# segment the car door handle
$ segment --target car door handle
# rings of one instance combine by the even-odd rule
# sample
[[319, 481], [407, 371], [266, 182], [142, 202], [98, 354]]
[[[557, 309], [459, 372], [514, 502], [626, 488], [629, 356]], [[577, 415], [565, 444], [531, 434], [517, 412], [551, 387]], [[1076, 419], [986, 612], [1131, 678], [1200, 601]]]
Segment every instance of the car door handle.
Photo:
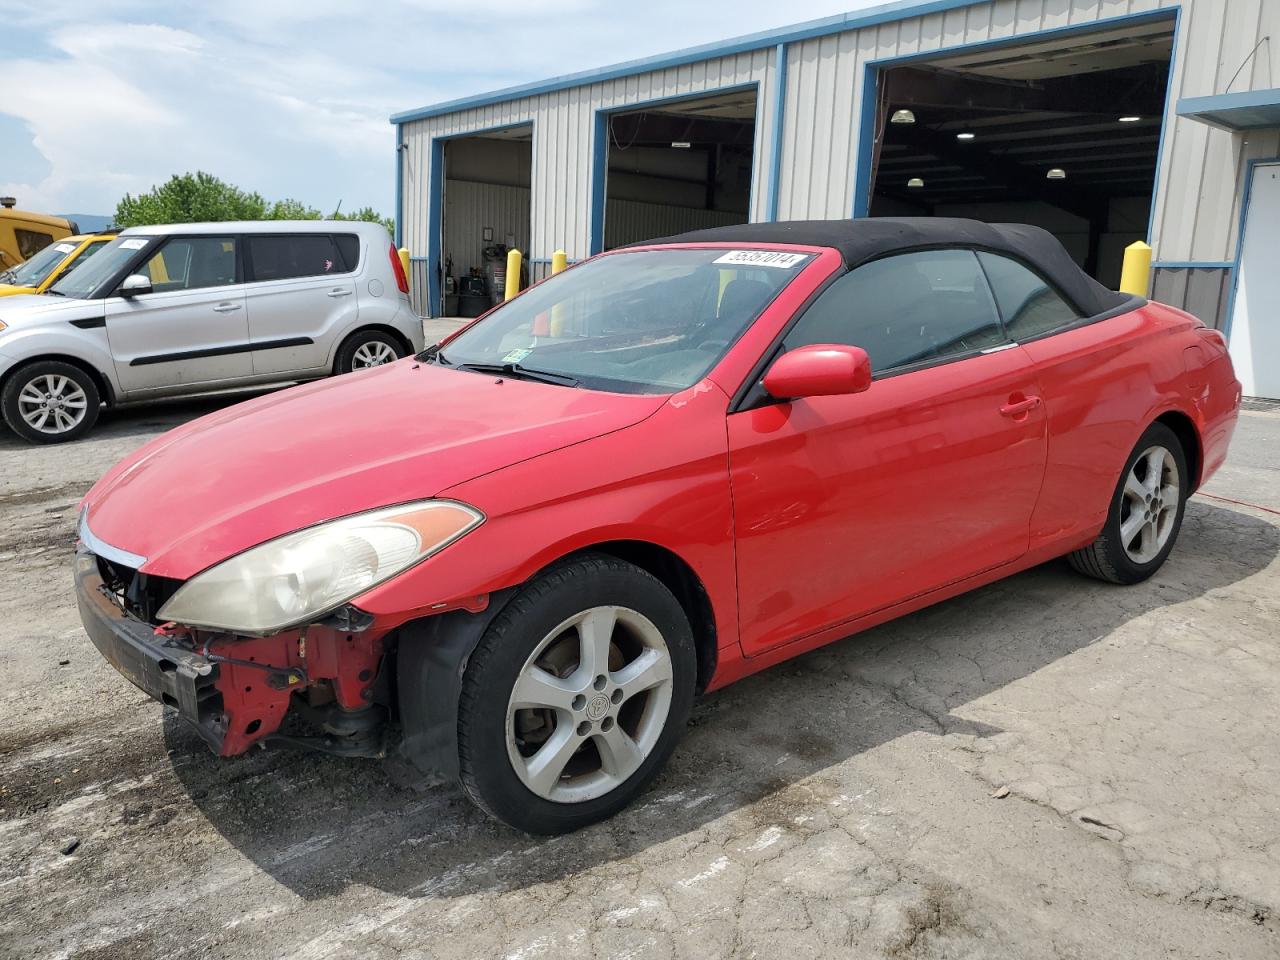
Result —
[[239, 304], [227, 302], [223, 302], [213, 307], [213, 311], [221, 313], [229, 313], [241, 309], [241, 305]]
[[351, 295], [352, 291], [348, 289], [335, 288], [327, 292], [327, 296], [333, 298], [341, 297]]
[[1001, 415], [1011, 418], [1019, 418], [1024, 416], [1040, 406], [1042, 399], [1038, 396], [1031, 396], [1018, 401], [1010, 402], [1000, 408]]

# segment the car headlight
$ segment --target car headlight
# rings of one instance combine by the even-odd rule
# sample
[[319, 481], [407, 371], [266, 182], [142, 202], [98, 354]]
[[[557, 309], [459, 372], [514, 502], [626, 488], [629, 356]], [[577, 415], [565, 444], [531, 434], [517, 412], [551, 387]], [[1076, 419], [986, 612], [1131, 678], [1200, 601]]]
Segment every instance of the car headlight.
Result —
[[483, 522], [484, 515], [470, 506], [448, 500], [426, 500], [357, 514], [291, 533], [250, 549], [212, 567], [184, 583], [158, 612], [159, 620], [253, 635], [265, 635], [316, 620], [370, 589], [409, 568], [447, 546]]

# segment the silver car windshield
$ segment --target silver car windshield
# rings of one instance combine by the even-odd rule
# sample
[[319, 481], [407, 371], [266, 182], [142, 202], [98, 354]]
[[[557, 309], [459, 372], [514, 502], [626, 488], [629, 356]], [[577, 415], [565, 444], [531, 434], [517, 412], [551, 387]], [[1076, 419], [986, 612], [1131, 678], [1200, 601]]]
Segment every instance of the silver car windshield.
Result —
[[674, 249], [621, 252], [589, 261], [532, 288], [494, 311], [445, 345], [436, 357], [442, 365], [483, 368], [483, 373], [506, 367], [512, 376], [549, 374], [589, 388], [626, 393], [670, 393], [692, 386], [705, 376], [749, 325], [813, 257], [809, 254], [752, 250]]
[[160, 238], [150, 237], [122, 237], [113, 240], [77, 269], [61, 278], [49, 288], [47, 292], [75, 299], [88, 299], [99, 293], [101, 288], [113, 281], [120, 270], [142, 250], [154, 244]]

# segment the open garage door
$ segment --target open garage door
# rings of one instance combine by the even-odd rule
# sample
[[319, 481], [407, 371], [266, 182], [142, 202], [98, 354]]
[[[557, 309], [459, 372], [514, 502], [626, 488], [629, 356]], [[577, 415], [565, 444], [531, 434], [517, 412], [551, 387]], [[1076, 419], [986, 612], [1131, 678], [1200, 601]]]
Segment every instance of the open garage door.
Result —
[[507, 249], [516, 248], [528, 256], [531, 230], [532, 125], [525, 125], [448, 140], [444, 145], [444, 159], [441, 277], [442, 301], [433, 312], [437, 316], [476, 316], [500, 300], [503, 292]]
[[748, 222], [751, 191], [757, 95], [752, 89], [682, 100], [640, 110], [610, 114], [607, 125], [607, 168], [604, 217], [604, 250], [694, 229]]
[[1123, 247], [1147, 235], [1173, 39], [1173, 19], [1156, 19], [1105, 31], [953, 55], [882, 70], [879, 77], [870, 215], [961, 216], [992, 222], [1026, 222], [1044, 227], [1057, 236], [1086, 271], [1113, 289], [1118, 284]]

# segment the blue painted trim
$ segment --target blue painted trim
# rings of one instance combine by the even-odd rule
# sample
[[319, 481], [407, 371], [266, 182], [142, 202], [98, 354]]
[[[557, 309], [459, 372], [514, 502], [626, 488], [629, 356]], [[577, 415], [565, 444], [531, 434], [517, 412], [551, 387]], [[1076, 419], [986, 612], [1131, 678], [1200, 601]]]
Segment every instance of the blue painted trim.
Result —
[[514, 99], [539, 95], [652, 71], [657, 71], [798, 41], [869, 27], [913, 17], [929, 15], [986, 3], [991, 0], [895, 0], [868, 9], [805, 22], [800, 24], [692, 47], [666, 54], [624, 62], [532, 83], [513, 86], [479, 95], [461, 98], [395, 114], [389, 119], [393, 123], [403, 123], [485, 106]]
[[[674, 96], [616, 104], [596, 110], [593, 124], [591, 166], [591, 194], [589, 222], [588, 253], [592, 256], [604, 251], [604, 243], [609, 119], [613, 114], [634, 112], [646, 108], [755, 89], [757, 97], [756, 112], [759, 116], [759, 81], [752, 81], [722, 87], [706, 88]], [[753, 208], [758, 173], [754, 161], [748, 210]], [[760, 134], [759, 124], [755, 124], [753, 135], [752, 156], [756, 157]]]
[[[1181, 6], [1169, 6], [1148, 11], [1099, 19], [1091, 22], [1021, 33], [988, 41], [958, 44], [905, 55], [868, 61], [864, 68], [862, 100], [851, 215], [857, 217], [868, 216], [871, 190], [871, 172], [879, 70], [911, 63], [932, 60], [959, 52], [980, 52], [1062, 37], [1084, 35], [1124, 24], [1171, 18], [1174, 22], [1174, 47], [1176, 51]], [[1162, 137], [1159, 149], [1163, 149], [1163, 122]], [[1158, 186], [1159, 156], [1156, 173]]]
[[1150, 265], [1154, 269], [1231, 269], [1234, 265], [1234, 261], [1155, 261]]
[[1255, 169], [1260, 165], [1280, 164], [1280, 156], [1271, 158], [1262, 158], [1250, 160], [1247, 166], [1241, 208], [1240, 221], [1238, 225], [1230, 283], [1230, 290], [1223, 322], [1222, 333], [1229, 343], [1239, 279], [1244, 239], [1252, 197], [1252, 189]]
[[788, 48], [786, 43], [779, 43], [776, 48], [774, 77], [775, 91], [773, 106], [773, 119], [766, 219], [771, 222], [778, 220], [781, 171], [783, 151], [788, 63]]
[[426, 316], [433, 317], [444, 315], [440, 275], [442, 238], [444, 138], [433, 138], [430, 147], [430, 170], [428, 186], [427, 233], [427, 279], [428, 301], [426, 305]]
[[430, 175], [428, 189], [427, 233], [428, 293], [427, 317], [443, 316], [443, 305], [440, 272], [442, 265], [442, 227], [444, 195], [444, 146], [447, 141], [466, 138], [486, 133], [529, 127], [531, 132], [531, 139], [536, 136], [536, 127], [533, 118], [487, 127], [481, 127], [433, 137], [430, 143]]
[[1232, 113], [1251, 114], [1260, 109], [1274, 108], [1280, 116], [1280, 88], [1269, 89], [1195, 97], [1182, 98], [1177, 101], [1176, 110], [1178, 115], [1202, 121], [1219, 128], [1229, 130], [1243, 130], [1277, 125], [1273, 117], [1244, 116], [1235, 118], [1241, 122], [1232, 123]]
[[401, 148], [402, 128], [398, 123], [395, 127], [395, 161], [396, 165], [395, 178], [395, 204], [394, 239], [398, 250], [402, 245], [402, 234], [404, 217], [403, 202], [403, 184], [404, 152]]

